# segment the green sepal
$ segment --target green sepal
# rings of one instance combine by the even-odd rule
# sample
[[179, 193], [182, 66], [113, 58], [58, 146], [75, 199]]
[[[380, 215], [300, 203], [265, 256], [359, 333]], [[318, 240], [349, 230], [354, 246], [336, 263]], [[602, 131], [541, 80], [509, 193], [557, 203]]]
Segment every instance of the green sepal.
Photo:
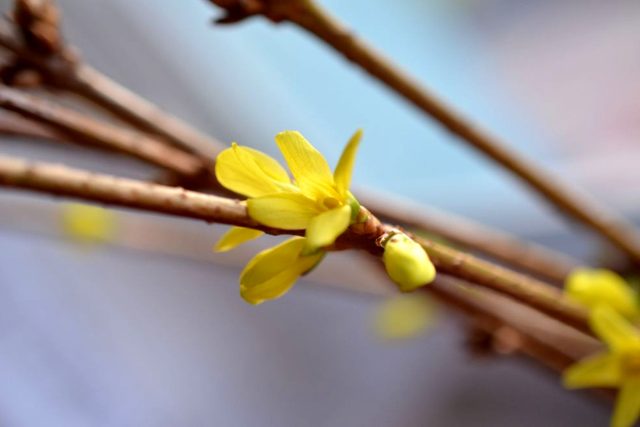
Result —
[[[348, 192], [348, 198], [347, 202], [351, 208], [351, 218], [350, 223], [352, 224], [358, 222], [358, 217], [360, 212], [360, 208], [361, 206], [359, 202], [351, 192]], [[361, 218], [360, 222], [362, 222], [366, 221], [366, 217], [363, 221]]]

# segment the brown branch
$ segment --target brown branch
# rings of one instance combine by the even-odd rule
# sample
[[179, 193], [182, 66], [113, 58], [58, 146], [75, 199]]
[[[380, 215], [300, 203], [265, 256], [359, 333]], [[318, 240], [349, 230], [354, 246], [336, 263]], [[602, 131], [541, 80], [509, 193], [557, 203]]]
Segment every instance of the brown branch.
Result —
[[86, 64], [82, 64], [76, 67], [73, 77], [73, 81], [69, 81], [68, 90], [92, 102], [137, 127], [162, 136], [177, 145], [188, 149], [194, 153], [203, 155], [210, 159], [215, 157], [219, 151], [226, 147], [223, 143], [198, 131], [187, 123], [164, 111], [155, 105], [120, 85], [95, 69]]
[[488, 256], [494, 260], [559, 284], [563, 283], [568, 274], [579, 265], [578, 261], [564, 254], [536, 244], [524, 241], [511, 234], [490, 228], [462, 217], [457, 216], [448, 212], [440, 212], [428, 207], [415, 203], [388, 196], [380, 197], [371, 192], [365, 190], [364, 194], [360, 191], [356, 191], [359, 200], [377, 216], [381, 219], [400, 224], [411, 229], [423, 230], [443, 238], [449, 242], [459, 246], [466, 250]]
[[208, 166], [200, 158], [184, 152], [150, 136], [118, 126], [108, 124], [52, 102], [26, 93], [0, 85], [0, 108], [20, 114], [27, 118], [41, 122], [90, 142], [97, 145], [110, 148], [116, 151], [123, 152], [157, 166], [191, 177], [201, 174]]
[[487, 350], [504, 354], [519, 353], [529, 356], [557, 372], [561, 372], [569, 366], [598, 348], [598, 341], [580, 333], [536, 311], [487, 291], [473, 288], [464, 282], [445, 275], [439, 275], [435, 282], [425, 289], [440, 301], [454, 309], [456, 313], [462, 314], [471, 320], [474, 328], [478, 328], [488, 335], [491, 341]]
[[[248, 216], [245, 205], [238, 201], [177, 188], [157, 185], [43, 163], [32, 163], [8, 157], [0, 157], [0, 185], [77, 198], [103, 203], [204, 220], [259, 229], [271, 234], [296, 234], [300, 233], [260, 226]], [[538, 309], [586, 333], [591, 333], [586, 321], [587, 313], [582, 307], [565, 298], [561, 292], [546, 284], [439, 244], [419, 239], [439, 271], [497, 291]], [[354, 225], [336, 244], [336, 248], [358, 247], [380, 256], [381, 248], [376, 245], [377, 237], [390, 230], [389, 226], [382, 224], [371, 214], [365, 223]]]
[[640, 238], [632, 225], [616, 214], [580, 195], [556, 177], [544, 171], [532, 162], [521, 156], [498, 139], [469, 121], [378, 52], [360, 39], [312, 0], [210, 0], [226, 10], [228, 14], [219, 21], [225, 23], [235, 22], [254, 15], [262, 15], [275, 22], [288, 21], [301, 27], [325, 42], [346, 58], [382, 82], [423, 112], [437, 121], [452, 133], [511, 172], [559, 209], [592, 229], [630, 257], [636, 263], [640, 264]]
[[210, 158], [215, 156], [224, 145], [215, 139], [205, 135], [183, 121], [163, 111], [157, 106], [125, 88], [83, 62], [73, 53], [73, 49], [63, 44], [58, 49], [47, 54], [30, 49], [30, 46], [23, 44], [18, 35], [16, 29], [4, 22], [0, 27], [0, 45], [14, 54], [23, 62], [38, 70], [42, 75], [44, 82], [53, 87], [67, 91], [89, 101], [139, 128], [163, 137], [175, 144], [189, 149], [192, 153], [203, 154]]
[[509, 296], [530, 306], [540, 310], [586, 333], [591, 333], [588, 323], [586, 310], [581, 306], [567, 299], [561, 291], [545, 283], [480, 259], [440, 244], [421, 238], [414, 238], [423, 246], [434, 264], [437, 270], [450, 275], [496, 291]]
[[30, 138], [58, 142], [66, 139], [69, 136], [64, 132], [23, 117], [10, 113], [0, 114], [0, 134], [4, 136], [8, 136], [20, 138]]
[[21, 30], [21, 35], [25, 42], [32, 50], [46, 54], [50, 54], [59, 51], [62, 47], [62, 38], [60, 34], [59, 27], [60, 16], [57, 7], [53, 1], [43, 0], [15, 0], [15, 3], [12, 17], [15, 21]]
[[104, 204], [141, 209], [149, 211], [197, 219], [212, 222], [262, 229], [272, 234], [278, 234], [276, 230], [262, 227], [248, 216], [244, 204], [236, 200], [190, 191], [181, 188], [157, 185], [141, 181], [127, 179], [51, 164], [25, 161], [5, 156], [0, 156], [0, 185], [8, 187], [22, 188], [62, 196], [77, 198]]

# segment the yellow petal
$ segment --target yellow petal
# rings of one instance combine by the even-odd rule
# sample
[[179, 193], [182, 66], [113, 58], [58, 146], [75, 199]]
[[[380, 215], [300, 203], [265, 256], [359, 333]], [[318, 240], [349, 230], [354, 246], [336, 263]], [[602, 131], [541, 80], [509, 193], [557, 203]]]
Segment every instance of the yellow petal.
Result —
[[267, 300], [276, 299], [288, 292], [299, 276], [314, 267], [324, 254], [318, 254], [310, 256], [300, 256], [301, 252], [305, 244], [305, 239], [301, 237], [294, 237], [274, 247], [263, 251], [258, 254], [247, 264], [240, 277], [240, 288], [241, 296], [248, 302], [252, 304], [259, 304]]
[[603, 353], [587, 358], [573, 365], [566, 370], [563, 375], [563, 380], [565, 388], [606, 387], [614, 387], [619, 385], [622, 378], [621, 374], [620, 359], [609, 353]]
[[257, 238], [263, 235], [265, 232], [253, 229], [241, 227], [231, 227], [218, 241], [214, 247], [214, 251], [219, 252], [226, 252], [246, 242]]
[[390, 340], [407, 339], [413, 338], [424, 332], [428, 328], [432, 325], [436, 315], [436, 306], [427, 296], [415, 293], [417, 294], [410, 294], [400, 295], [385, 300], [378, 309], [376, 313], [374, 326], [376, 332], [381, 338]]
[[326, 211], [312, 218], [308, 225], [306, 230], [307, 244], [307, 249], [311, 250], [332, 244], [338, 236], [344, 232], [348, 228], [351, 217], [351, 208], [348, 204], [341, 207]]
[[75, 240], [85, 243], [93, 243], [106, 242], [114, 237], [116, 225], [116, 217], [114, 213], [101, 207], [76, 203], [70, 203], [62, 206], [61, 213], [62, 227], [66, 235]]
[[231, 147], [224, 150], [216, 157], [215, 173], [218, 180], [223, 186], [232, 191], [250, 197], [255, 197], [287, 191], [293, 191], [294, 187], [291, 183], [286, 171], [279, 165], [277, 161], [265, 154], [251, 148], [239, 146], [234, 142]]
[[592, 310], [590, 317], [590, 324], [593, 331], [615, 352], [625, 352], [631, 350], [640, 350], [640, 332], [636, 328], [617, 312], [608, 305], [601, 305]]
[[636, 377], [626, 379], [618, 395], [611, 424], [612, 427], [632, 427], [640, 415], [640, 377]]
[[313, 147], [298, 131], [285, 131], [276, 135], [275, 139], [292, 173], [296, 183], [300, 188], [302, 192], [310, 197], [315, 198], [322, 194], [331, 195], [334, 184], [332, 173], [325, 159], [320, 152]]
[[262, 282], [276, 275], [297, 259], [300, 254], [305, 242], [303, 237], [292, 237], [270, 248], [265, 249], [252, 258], [247, 264], [241, 274], [241, 281], [244, 285], [253, 286]]
[[580, 268], [573, 271], [567, 279], [566, 286], [566, 293], [572, 299], [590, 308], [594, 307], [601, 304], [607, 304], [624, 316], [631, 319], [637, 317], [638, 313], [638, 307], [635, 293], [622, 277], [611, 271], [603, 269], [592, 269]]
[[334, 180], [339, 193], [342, 197], [346, 196], [351, 184], [352, 173], [359, 144], [362, 137], [362, 130], [357, 130], [345, 147], [340, 158], [334, 173]]
[[262, 224], [267, 226], [289, 230], [297, 230], [306, 228], [313, 217], [318, 214], [319, 210], [315, 202], [303, 195], [298, 193], [283, 193], [250, 199], [247, 202], [248, 213], [250, 217]]

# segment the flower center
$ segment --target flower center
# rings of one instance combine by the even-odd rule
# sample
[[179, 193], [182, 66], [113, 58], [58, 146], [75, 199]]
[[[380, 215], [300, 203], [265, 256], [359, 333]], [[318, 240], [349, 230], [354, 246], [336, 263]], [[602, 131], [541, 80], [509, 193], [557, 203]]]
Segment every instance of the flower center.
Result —
[[337, 199], [333, 197], [325, 197], [322, 202], [322, 205], [326, 208], [330, 210], [336, 208], [340, 206], [340, 201]]

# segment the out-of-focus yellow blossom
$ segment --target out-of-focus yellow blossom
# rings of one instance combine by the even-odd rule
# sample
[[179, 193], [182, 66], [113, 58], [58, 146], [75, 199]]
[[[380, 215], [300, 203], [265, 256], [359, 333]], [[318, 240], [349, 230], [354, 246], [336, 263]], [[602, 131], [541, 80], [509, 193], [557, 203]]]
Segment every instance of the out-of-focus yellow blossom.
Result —
[[401, 291], [407, 292], [430, 283], [435, 279], [436, 271], [427, 254], [420, 244], [415, 241], [405, 234], [400, 232], [394, 233], [383, 242], [384, 248], [383, 261], [387, 272], [389, 276], [398, 286]]
[[611, 422], [611, 427], [631, 427], [638, 419], [640, 415], [640, 331], [631, 324], [617, 311], [609, 305], [599, 305], [592, 310], [590, 316], [591, 329], [599, 336], [608, 347], [608, 351], [587, 358], [568, 368], [564, 374], [564, 383], [567, 388], [604, 387], [620, 388]]
[[[311, 253], [319, 248], [330, 245], [356, 220], [360, 205], [349, 190], [357, 149], [363, 132], [357, 131], [350, 140], [345, 148], [333, 174], [324, 158], [298, 131], [285, 131], [278, 134], [275, 139], [295, 180], [290, 179], [287, 173], [276, 160], [256, 150], [234, 144], [219, 154], [216, 161], [216, 177], [222, 185], [231, 190], [249, 197], [247, 205], [249, 215], [263, 225], [288, 230], [306, 229], [305, 253]], [[234, 240], [229, 238], [226, 248], [230, 249]]]
[[321, 261], [324, 255], [322, 250], [309, 255], [304, 255], [303, 250], [306, 244], [306, 239], [302, 237], [294, 237], [259, 253], [246, 265], [240, 276], [240, 292], [243, 299], [252, 304], [256, 305], [268, 300], [276, 299], [288, 292], [298, 278], [312, 269]]
[[382, 302], [381, 306], [377, 309], [374, 320], [374, 328], [377, 335], [386, 340], [397, 340], [414, 338], [425, 331], [432, 326], [437, 314], [436, 306], [430, 298], [422, 294], [415, 293], [411, 294], [399, 295], [388, 299]]
[[114, 235], [116, 227], [116, 218], [114, 213], [101, 207], [77, 203], [62, 204], [61, 211], [61, 217], [62, 227], [65, 234], [72, 239], [84, 243], [101, 243], [106, 242], [112, 239]]
[[607, 305], [615, 310], [628, 319], [635, 321], [640, 320], [640, 306], [638, 303], [638, 297], [632, 288], [628, 285], [624, 279], [614, 272], [604, 269], [596, 269], [578, 268], [572, 272], [566, 280], [565, 291], [569, 298], [592, 309], [600, 305]]

